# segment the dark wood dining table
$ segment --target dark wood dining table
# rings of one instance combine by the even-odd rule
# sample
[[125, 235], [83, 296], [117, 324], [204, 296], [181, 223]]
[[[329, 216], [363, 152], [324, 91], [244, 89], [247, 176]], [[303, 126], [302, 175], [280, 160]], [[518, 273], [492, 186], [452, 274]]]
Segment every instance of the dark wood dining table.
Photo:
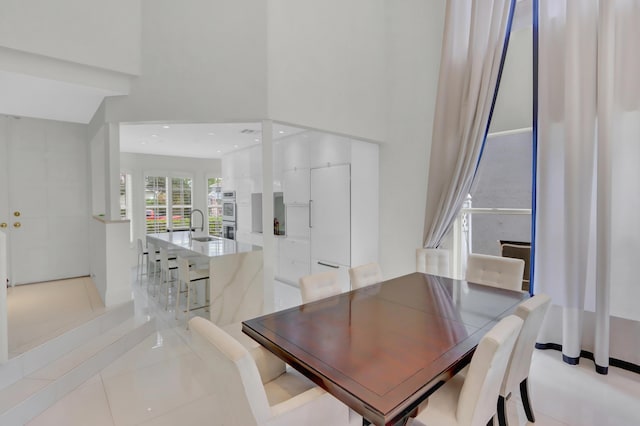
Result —
[[528, 293], [517, 292], [421, 273], [413, 273], [367, 287], [245, 321], [242, 325], [242, 331], [375, 425], [392, 425], [401, 423], [432, 393], [443, 383], [470, 362], [472, 355], [482, 336], [502, 318], [513, 312], [518, 304], [529, 297]]

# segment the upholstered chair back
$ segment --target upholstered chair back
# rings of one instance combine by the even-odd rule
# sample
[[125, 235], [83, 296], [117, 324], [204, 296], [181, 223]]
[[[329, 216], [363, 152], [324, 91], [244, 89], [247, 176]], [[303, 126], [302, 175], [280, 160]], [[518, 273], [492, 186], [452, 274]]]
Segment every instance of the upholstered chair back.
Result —
[[524, 261], [519, 259], [479, 254], [469, 254], [467, 262], [467, 267], [465, 280], [469, 282], [487, 285], [512, 290], [517, 290], [522, 291], [522, 280], [524, 268]]
[[482, 338], [474, 354], [460, 392], [456, 412], [456, 416], [459, 425], [486, 425], [495, 414], [500, 388], [517, 338], [522, 326], [523, 321], [513, 314], [503, 319]]
[[301, 292], [302, 302], [307, 303], [342, 293], [338, 281], [337, 272], [333, 271], [324, 272], [301, 277], [299, 281]]
[[515, 314], [523, 320], [523, 324], [522, 329], [518, 338], [502, 385], [500, 394], [506, 398], [510, 392], [515, 391], [523, 380], [528, 379], [533, 351], [537, 337], [551, 302], [550, 297], [544, 294], [540, 294], [534, 296], [520, 304], [516, 309]]
[[374, 262], [359, 266], [349, 269], [349, 274], [352, 290], [357, 289], [378, 283], [383, 281], [381, 269], [378, 263]]
[[433, 275], [444, 276], [448, 277], [451, 276], [450, 270], [449, 251], [441, 249], [434, 249], [418, 248], [416, 251], [416, 271]]

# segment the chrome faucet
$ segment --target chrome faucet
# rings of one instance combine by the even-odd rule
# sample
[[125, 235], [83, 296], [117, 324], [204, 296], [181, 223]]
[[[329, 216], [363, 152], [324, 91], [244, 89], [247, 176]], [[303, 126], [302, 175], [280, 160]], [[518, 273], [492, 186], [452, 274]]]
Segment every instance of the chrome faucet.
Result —
[[204, 213], [199, 209], [193, 209], [190, 216], [189, 217], [189, 238], [191, 241], [192, 237], [192, 222], [193, 214], [196, 212], [200, 213], [201, 218], [201, 222], [200, 231], [204, 231]]

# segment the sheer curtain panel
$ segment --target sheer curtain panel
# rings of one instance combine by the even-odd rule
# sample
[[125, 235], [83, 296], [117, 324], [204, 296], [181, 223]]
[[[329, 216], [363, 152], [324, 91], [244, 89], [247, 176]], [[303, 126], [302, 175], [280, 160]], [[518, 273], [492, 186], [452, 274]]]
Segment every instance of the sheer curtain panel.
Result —
[[437, 248], [448, 231], [460, 209], [472, 183], [486, 135], [499, 78], [508, 41], [509, 31], [516, 0], [449, 0], [446, 7], [445, 22], [434, 127], [432, 138], [423, 241], [426, 248]]
[[[632, 266], [636, 261], [625, 261], [629, 251], [637, 253], [640, 248], [640, 231], [630, 224], [637, 223], [637, 195], [640, 178], [638, 170], [640, 131], [640, 60], [637, 49], [640, 44], [640, 0], [607, 1], [589, 0], [539, 0], [539, 85], [536, 230], [534, 290], [552, 295], [553, 304], [561, 307], [563, 360], [572, 364], [578, 363], [582, 350], [593, 351], [597, 370], [606, 374], [610, 355], [610, 319], [612, 286], [621, 288], [636, 280], [637, 272]], [[629, 296], [639, 291], [635, 287], [623, 290]], [[544, 333], [540, 338], [541, 343], [561, 343], [545, 341]]]

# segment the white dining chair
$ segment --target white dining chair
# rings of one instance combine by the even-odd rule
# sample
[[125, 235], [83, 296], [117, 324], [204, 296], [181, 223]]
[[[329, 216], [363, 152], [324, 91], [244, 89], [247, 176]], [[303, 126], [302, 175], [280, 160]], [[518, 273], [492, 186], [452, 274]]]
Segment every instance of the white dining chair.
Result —
[[362, 418], [349, 412], [348, 407], [295, 371], [287, 369], [286, 364], [262, 347], [250, 352], [242, 345], [210, 321], [200, 317], [195, 317], [189, 321], [192, 337], [192, 348], [216, 378], [211, 383], [216, 389], [215, 394], [220, 406], [225, 408], [216, 413], [215, 424], [222, 424], [285, 426], [304, 425], [314, 426], [319, 425], [355, 426], [362, 424]]
[[338, 281], [338, 276], [336, 271], [327, 271], [319, 273], [304, 276], [299, 279], [301, 294], [303, 303], [307, 303], [342, 293]]
[[530, 267], [531, 247], [530, 243], [510, 242], [506, 242], [500, 241], [501, 256], [506, 257], [520, 259], [524, 260], [524, 268], [522, 280], [522, 290], [528, 292], [530, 288], [529, 276], [530, 274]]
[[465, 279], [468, 282], [486, 285], [512, 290], [522, 291], [522, 281], [524, 269], [524, 260], [518, 259], [480, 254], [469, 254], [467, 262], [467, 267]]
[[535, 420], [529, 395], [528, 380], [534, 346], [545, 316], [551, 303], [550, 297], [544, 294], [538, 294], [523, 302], [516, 308], [515, 315], [523, 319], [523, 325], [515, 345], [500, 391], [497, 410], [499, 426], [507, 426], [506, 401], [509, 396], [519, 388], [522, 403], [529, 422], [535, 422]]
[[514, 315], [509, 315], [493, 327], [481, 340], [474, 353], [466, 375], [458, 374], [449, 380], [429, 397], [427, 406], [414, 418], [408, 420], [407, 425], [468, 426], [478, 426], [491, 424], [496, 413], [499, 391], [517, 338], [523, 323], [521, 319]]
[[349, 269], [348, 273], [350, 278], [351, 288], [353, 290], [361, 288], [381, 282], [383, 279], [381, 269], [377, 262], [373, 262], [355, 267]]
[[416, 271], [433, 275], [449, 277], [450, 275], [449, 250], [437, 249], [417, 248], [416, 251]]
[[[208, 286], [209, 274], [209, 268], [203, 269], [194, 269], [190, 268], [189, 261], [186, 257], [177, 257], [178, 271], [178, 285], [176, 293], [176, 297], [175, 318], [178, 319], [178, 315], [180, 302], [180, 295], [186, 292], [186, 303], [184, 312], [188, 330], [188, 323], [191, 311], [199, 309], [204, 309], [209, 307], [209, 301], [205, 300], [204, 304], [200, 306], [194, 307], [191, 306], [191, 299], [192, 287], [197, 283], [203, 283]], [[209, 295], [206, 287], [205, 289], [205, 294]]]

